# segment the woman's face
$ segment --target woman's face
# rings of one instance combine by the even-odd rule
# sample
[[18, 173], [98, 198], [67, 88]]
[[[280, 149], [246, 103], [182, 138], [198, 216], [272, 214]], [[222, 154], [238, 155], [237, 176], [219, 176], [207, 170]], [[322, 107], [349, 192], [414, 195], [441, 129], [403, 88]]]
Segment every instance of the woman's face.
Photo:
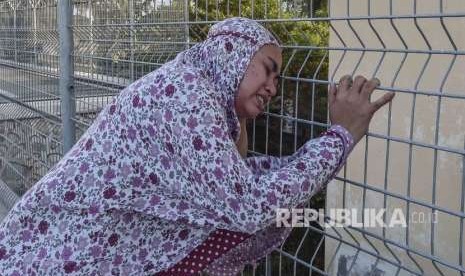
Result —
[[236, 112], [239, 118], [254, 118], [264, 111], [265, 107], [272, 97], [276, 95], [277, 91], [278, 78], [282, 63], [281, 49], [274, 45], [265, 45], [254, 55], [246, 71], [243, 79], [239, 86], [239, 88], [235, 102], [235, 106]]

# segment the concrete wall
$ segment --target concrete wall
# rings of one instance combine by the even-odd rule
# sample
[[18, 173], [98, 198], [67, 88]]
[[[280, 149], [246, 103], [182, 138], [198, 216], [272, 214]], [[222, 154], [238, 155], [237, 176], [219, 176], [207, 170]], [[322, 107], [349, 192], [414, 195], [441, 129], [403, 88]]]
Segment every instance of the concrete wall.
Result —
[[[365, 228], [364, 230], [425, 254], [434, 256], [448, 263], [459, 266], [459, 249], [465, 247], [465, 243], [460, 244], [460, 234], [463, 214], [463, 155], [430, 148], [435, 145], [449, 149], [462, 151], [464, 147], [465, 125], [465, 99], [422, 95], [416, 92], [451, 94], [465, 96], [465, 57], [461, 55], [417, 53], [388, 52], [383, 56], [383, 52], [341, 51], [330, 51], [330, 76], [337, 80], [345, 74], [361, 74], [370, 78], [375, 75], [380, 79], [383, 87], [393, 87], [397, 90], [415, 91], [415, 93], [397, 92], [391, 108], [386, 106], [374, 116], [368, 132], [405, 141], [411, 140], [426, 147], [372, 137], [360, 142], [350, 156], [345, 170], [338, 176], [382, 191], [378, 192], [336, 179], [329, 184], [327, 192], [327, 208], [357, 208], [360, 218], [362, 208], [386, 208], [388, 221], [394, 208], [401, 208], [409, 221], [408, 227], [376, 228]], [[330, 5], [331, 17], [372, 17], [391, 16], [408, 18], [381, 19], [350, 21], [353, 29], [347, 20], [331, 20], [333, 28], [330, 38], [330, 47], [361, 48], [421, 51], [435, 50], [442, 51], [454, 51], [454, 47], [448, 38], [439, 18], [419, 18], [416, 23], [410, 16], [415, 13], [413, 0], [332, 0]], [[326, 262], [331, 275], [364, 275], [372, 271], [376, 275], [394, 275], [398, 268], [380, 260], [375, 267], [376, 258], [361, 252], [355, 257], [356, 251], [352, 246], [341, 245], [334, 239], [326, 238]], [[398, 261], [379, 238], [363, 237], [359, 231], [350, 230], [362, 248], [391, 260], [415, 271], [429, 275], [441, 275], [432, 262], [413, 253], [408, 256], [406, 250], [395, 246], [390, 246]], [[465, 16], [444, 18], [444, 26], [449, 32], [458, 51], [465, 51]], [[440, 14], [440, 0], [418, 0], [416, 15]], [[443, 0], [443, 14], [465, 14], [465, 4], [459, 0]], [[436, 217], [431, 215], [432, 210], [412, 202], [412, 200], [434, 205], [456, 213], [454, 216], [439, 211]], [[339, 227], [336, 231], [352, 244], [356, 244], [346, 231]], [[453, 270], [437, 265], [444, 275], [460, 275]], [[410, 200], [388, 196], [384, 196], [385, 191], [403, 197], [408, 196]], [[378, 90], [373, 95], [373, 101], [385, 92]], [[346, 271], [355, 258], [355, 263], [351, 271]], [[327, 228], [327, 233], [337, 235], [335, 231]], [[407, 271], [401, 270], [399, 275], [410, 275]], [[406, 45], [402, 41], [393, 26], [397, 28]], [[421, 223], [419, 217], [422, 213], [426, 219]], [[338, 38], [335, 31], [339, 33], [343, 41]]]

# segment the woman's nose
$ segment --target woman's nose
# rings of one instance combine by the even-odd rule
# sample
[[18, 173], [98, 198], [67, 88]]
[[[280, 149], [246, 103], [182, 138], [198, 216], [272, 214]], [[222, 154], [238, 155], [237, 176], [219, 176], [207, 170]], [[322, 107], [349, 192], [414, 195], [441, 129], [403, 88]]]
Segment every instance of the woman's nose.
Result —
[[270, 94], [270, 97], [274, 97], [277, 93], [277, 87], [273, 84], [268, 84], [265, 89], [266, 89], [267, 93]]

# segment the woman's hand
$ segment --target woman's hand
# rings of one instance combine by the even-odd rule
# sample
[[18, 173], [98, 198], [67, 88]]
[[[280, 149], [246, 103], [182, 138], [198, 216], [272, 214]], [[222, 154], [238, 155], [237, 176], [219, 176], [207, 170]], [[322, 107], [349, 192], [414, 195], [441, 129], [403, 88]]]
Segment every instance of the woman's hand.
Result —
[[240, 136], [238, 141], [236, 144], [236, 145], [241, 156], [244, 158], [247, 156], [248, 144], [246, 121], [246, 119], [240, 119], [240, 123], [241, 127]]
[[367, 133], [370, 122], [375, 112], [395, 97], [393, 92], [386, 93], [379, 99], [374, 102], [370, 102], [370, 97], [372, 93], [380, 84], [379, 79], [373, 79], [369, 81], [363, 76], [356, 76], [353, 82], [350, 75], [345, 75], [340, 80], [338, 87], [332, 83], [329, 90], [329, 115], [332, 124], [339, 124], [348, 130], [353, 136], [355, 144]]

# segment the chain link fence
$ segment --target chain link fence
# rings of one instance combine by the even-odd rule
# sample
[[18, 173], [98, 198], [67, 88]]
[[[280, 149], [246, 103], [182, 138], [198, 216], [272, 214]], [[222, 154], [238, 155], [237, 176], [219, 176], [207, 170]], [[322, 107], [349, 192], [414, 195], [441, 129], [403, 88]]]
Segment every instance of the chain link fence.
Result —
[[[29, 0], [4, 1], [0, 2], [0, 180], [0, 202], [8, 208], [52, 167], [89, 126], [102, 108], [127, 85], [172, 59], [181, 51], [204, 39], [211, 25], [228, 17], [241, 16], [252, 18], [266, 26], [282, 43], [284, 60], [278, 94], [268, 106], [266, 112], [248, 125], [249, 155], [267, 154], [280, 156], [290, 154], [310, 139], [316, 137], [328, 127], [327, 86], [345, 74], [379, 77], [383, 85], [373, 94], [373, 100], [387, 91], [397, 92], [395, 100], [375, 115], [368, 134], [353, 151], [345, 167], [323, 192], [313, 198], [307, 207], [325, 209], [327, 224], [314, 222], [307, 227], [295, 228], [287, 241], [254, 268], [248, 266], [242, 275], [465, 275], [464, 257], [465, 179], [463, 165], [465, 161], [465, 91], [465, 37], [464, 33], [465, 7], [460, 0], [108, 0], [101, 1]], [[393, 213], [400, 210], [405, 216], [406, 226], [383, 227], [353, 226], [335, 227], [331, 209], [352, 210], [362, 222], [368, 215], [363, 210], [373, 208], [385, 210], [378, 220], [388, 225]]]

